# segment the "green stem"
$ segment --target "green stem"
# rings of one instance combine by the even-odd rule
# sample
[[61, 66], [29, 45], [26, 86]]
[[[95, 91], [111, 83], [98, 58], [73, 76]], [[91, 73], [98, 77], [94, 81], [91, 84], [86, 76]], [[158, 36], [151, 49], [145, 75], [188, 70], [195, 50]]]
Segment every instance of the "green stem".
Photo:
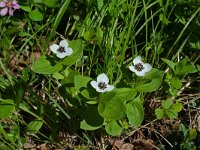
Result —
[[53, 36], [54, 36], [58, 26], [62, 18], [68, 7], [71, 0], [65, 0], [65, 1], [58, 13], [58, 14], [54, 23], [51, 31], [48, 37], [44, 47], [43, 50], [43, 51], [47, 49], [48, 45], [48, 44], [51, 40]]

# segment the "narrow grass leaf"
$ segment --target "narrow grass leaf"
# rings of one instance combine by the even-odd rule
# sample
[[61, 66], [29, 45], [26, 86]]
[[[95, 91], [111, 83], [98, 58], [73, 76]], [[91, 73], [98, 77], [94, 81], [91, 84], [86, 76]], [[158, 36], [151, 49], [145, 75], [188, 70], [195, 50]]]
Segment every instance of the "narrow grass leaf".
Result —
[[49, 97], [49, 98], [58, 108], [69, 120], [71, 118], [67, 112], [53, 99], [49, 94], [45, 92]]

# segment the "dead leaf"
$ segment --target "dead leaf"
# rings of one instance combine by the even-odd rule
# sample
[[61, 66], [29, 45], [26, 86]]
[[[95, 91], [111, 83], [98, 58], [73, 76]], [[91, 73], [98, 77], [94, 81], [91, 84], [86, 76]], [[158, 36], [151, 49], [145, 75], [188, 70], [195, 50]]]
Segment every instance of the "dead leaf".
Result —
[[36, 144], [26, 143], [24, 145], [24, 149], [31, 149], [36, 147]]

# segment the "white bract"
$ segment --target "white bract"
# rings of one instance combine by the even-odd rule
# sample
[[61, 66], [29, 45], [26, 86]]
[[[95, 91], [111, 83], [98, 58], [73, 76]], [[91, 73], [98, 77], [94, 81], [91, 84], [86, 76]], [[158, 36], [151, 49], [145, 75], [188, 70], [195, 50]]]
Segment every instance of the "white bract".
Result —
[[56, 56], [60, 58], [64, 58], [66, 56], [70, 56], [73, 52], [72, 48], [68, 47], [68, 43], [67, 40], [61, 40], [59, 44], [60, 45], [55, 44], [51, 45], [50, 48], [51, 51], [56, 54]]
[[109, 83], [109, 80], [105, 73], [100, 74], [97, 78], [97, 81], [91, 81], [91, 83], [90, 83], [92, 87], [96, 89], [97, 92], [99, 92], [103, 93], [108, 91], [112, 91], [114, 88], [114, 86], [112, 85], [107, 84]]
[[149, 72], [152, 68], [152, 66], [150, 64], [142, 62], [142, 58], [139, 56], [137, 56], [133, 61], [134, 66], [133, 64], [133, 66], [129, 66], [129, 69], [133, 72], [138, 76], [144, 76], [145, 74], [145, 73]]

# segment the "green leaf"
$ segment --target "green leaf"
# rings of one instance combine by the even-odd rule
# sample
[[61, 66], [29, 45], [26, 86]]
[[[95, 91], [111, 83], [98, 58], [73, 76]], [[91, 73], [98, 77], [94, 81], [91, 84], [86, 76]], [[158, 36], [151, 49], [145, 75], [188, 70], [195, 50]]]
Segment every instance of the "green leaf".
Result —
[[200, 65], [198, 65], [196, 66], [198, 71], [200, 72]]
[[70, 56], [65, 58], [62, 63], [65, 65], [71, 65], [78, 61], [80, 59], [81, 59], [83, 52], [83, 41], [81, 39], [75, 40], [69, 42], [69, 48], [70, 46], [73, 50], [72, 56], [71, 54]]
[[31, 12], [31, 7], [27, 6], [20, 5], [20, 9], [21, 9], [27, 12]]
[[64, 77], [61, 73], [57, 72], [53, 73], [52, 77], [56, 79], [64, 79]]
[[197, 138], [197, 133], [196, 129], [192, 128], [190, 128], [187, 136], [187, 140], [190, 141], [195, 140], [196, 136]]
[[86, 89], [89, 83], [92, 79], [89, 77], [79, 75], [75, 75], [74, 78], [75, 90], [76, 88], [77, 92], [84, 91], [82, 90]]
[[133, 127], [138, 128], [141, 124], [144, 118], [144, 109], [141, 103], [137, 102], [131, 102], [133, 101], [129, 102], [126, 106], [126, 112], [128, 119], [130, 123]]
[[92, 80], [91, 78], [79, 75], [76, 75], [74, 78], [75, 89], [76, 89], [78, 93], [82, 93], [80, 94], [86, 98], [86, 99], [90, 100], [94, 100], [95, 97], [99, 95], [98, 94], [94, 88], [90, 85], [90, 81]]
[[0, 103], [0, 119], [8, 117], [11, 115], [15, 108], [14, 101], [9, 99], [4, 99], [6, 100], [1, 100]]
[[170, 80], [171, 85], [176, 89], [180, 89], [182, 86], [182, 81], [175, 77], [172, 77]]
[[126, 115], [125, 111], [125, 107], [122, 101], [117, 97], [115, 92], [111, 92], [104, 94], [100, 100], [98, 107], [99, 114], [103, 117], [107, 119], [116, 120], [118, 120], [124, 118]]
[[138, 85], [135, 89], [136, 91], [141, 92], [149, 92], [156, 91], [160, 86], [162, 82], [164, 74], [163, 71], [157, 70], [158, 69], [153, 69], [145, 75], [143, 80], [149, 81], [146, 83], [142, 83]]
[[56, 4], [58, 0], [43, 0], [43, 3], [48, 7], [56, 7]]
[[117, 88], [113, 91], [116, 92], [116, 96], [122, 101], [125, 102], [135, 98], [135, 97], [137, 93], [134, 89], [130, 88]]
[[33, 133], [37, 133], [42, 126], [43, 125], [43, 121], [41, 120], [35, 119], [37, 120], [32, 121], [28, 124], [28, 128], [27, 126], [29, 132]]
[[43, 19], [43, 15], [37, 8], [33, 10], [34, 11], [29, 12], [29, 17], [34, 21], [42, 21]]
[[62, 85], [67, 84], [74, 84], [74, 78], [76, 75], [80, 75], [80, 73], [78, 71], [72, 70], [69, 72], [65, 70], [64, 72], [65, 76], [64, 74], [65, 77], [61, 82]]
[[183, 132], [184, 137], [186, 137], [188, 130], [184, 125], [184, 124], [181, 123], [179, 127], [179, 130]]
[[30, 37], [32, 35], [26, 32], [20, 31], [18, 35], [21, 37]]
[[163, 58], [161, 58], [163, 62], [164, 61], [173, 71], [175, 68], [176, 63], [173, 62], [167, 59]]
[[50, 61], [47, 60], [45, 56], [41, 56], [41, 57], [37, 59], [35, 63], [33, 64], [32, 68], [33, 72], [44, 74], [52, 74], [56, 72], [57, 72], [62, 69], [62, 63], [58, 63], [54, 66], [51, 65]]
[[173, 102], [172, 100], [163, 100], [161, 104], [164, 109], [168, 109], [172, 106]]
[[96, 40], [97, 40], [100, 45], [102, 41], [103, 40], [103, 36], [104, 32], [102, 31], [100, 27], [97, 28]]
[[176, 103], [172, 105], [171, 109], [173, 109], [177, 112], [180, 112], [182, 110], [183, 106], [181, 103], [176, 102]]
[[185, 75], [189, 73], [193, 73], [197, 72], [197, 69], [192, 65], [187, 63], [189, 63], [187, 59], [185, 58], [183, 59], [179, 62], [176, 64], [175, 69], [176, 70], [175, 74], [178, 75]]
[[178, 114], [175, 110], [171, 109], [166, 109], [168, 110], [164, 110], [164, 111], [170, 119], [176, 119], [178, 116]]
[[120, 135], [122, 131], [122, 127], [116, 122], [118, 121], [114, 121], [114, 120], [110, 122], [105, 125], [105, 129], [108, 134], [114, 136]]
[[193, 73], [197, 72], [197, 69], [192, 65], [187, 65], [182, 68], [178, 68], [176, 74], [177, 75], [185, 75], [189, 73]]
[[164, 22], [163, 23], [167, 25], [167, 24], [171, 22], [166, 18], [166, 16], [165, 15], [161, 13], [159, 16], [160, 21]]
[[102, 8], [104, 4], [104, 0], [97, 0], [97, 2], [98, 10], [102, 10], [100, 9]]
[[86, 130], [95, 130], [99, 128], [103, 125], [104, 121], [104, 120], [99, 114], [97, 108], [97, 106], [92, 106], [94, 105], [87, 107], [83, 110], [83, 114], [82, 115], [83, 119], [80, 124], [80, 128]]
[[155, 110], [156, 119], [157, 118], [158, 119], [162, 119], [164, 116], [164, 111], [162, 109], [158, 108]]

